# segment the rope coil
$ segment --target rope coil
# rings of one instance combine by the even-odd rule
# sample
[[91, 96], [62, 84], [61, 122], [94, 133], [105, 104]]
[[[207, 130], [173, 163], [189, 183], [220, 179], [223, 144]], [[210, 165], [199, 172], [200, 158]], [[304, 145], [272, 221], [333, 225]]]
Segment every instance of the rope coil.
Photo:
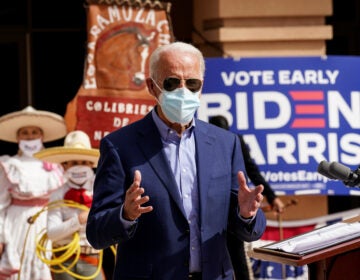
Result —
[[[99, 260], [97, 270], [92, 275], [86, 276], [80, 275], [71, 271], [78, 261], [81, 255], [80, 236], [78, 232], [75, 232], [71, 242], [63, 246], [52, 248], [50, 239], [49, 239], [45, 227], [37, 236], [36, 241], [36, 255], [40, 260], [49, 266], [50, 270], [54, 273], [67, 273], [73, 277], [84, 280], [93, 279], [101, 272], [103, 259], [103, 250], [99, 250]], [[87, 211], [89, 208], [86, 206], [70, 200], [55, 200], [57, 201], [50, 202], [34, 215], [28, 218], [29, 227], [25, 237], [24, 248], [25, 248], [27, 238], [31, 225], [35, 223], [37, 218], [43, 213], [50, 210], [61, 207], [69, 207], [76, 208]], [[116, 255], [116, 251], [113, 245], [110, 247], [115, 256]], [[69, 260], [73, 258], [68, 266], [63, 263]], [[24, 249], [21, 258], [21, 264], [24, 257]], [[18, 275], [18, 279], [20, 279], [20, 272]], [[21, 272], [21, 265], [20, 270]]]

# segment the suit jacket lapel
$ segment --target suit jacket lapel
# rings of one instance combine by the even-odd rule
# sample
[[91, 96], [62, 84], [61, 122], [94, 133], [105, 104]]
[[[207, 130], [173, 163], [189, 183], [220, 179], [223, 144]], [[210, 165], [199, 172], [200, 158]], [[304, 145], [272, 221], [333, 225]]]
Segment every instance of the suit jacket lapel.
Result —
[[195, 139], [197, 155], [196, 160], [197, 160], [197, 164], [198, 184], [200, 201], [201, 217], [201, 221], [203, 221], [204, 209], [206, 209], [208, 188], [209, 184], [209, 180], [212, 180], [210, 175], [209, 170], [211, 170], [211, 165], [214, 159], [212, 156], [213, 154], [213, 148], [214, 138], [212, 135], [208, 135], [207, 129], [199, 120], [196, 124], [195, 135]]
[[168, 191], [178, 207], [181, 211], [185, 218], [185, 213], [180, 195], [178, 191], [177, 184], [170, 166], [167, 160], [163, 151], [163, 147], [159, 133], [155, 124], [152, 119], [151, 114], [148, 114], [144, 119], [143, 126], [138, 132], [139, 136], [137, 140], [137, 144], [143, 152], [149, 163], [153, 169], [154, 173], [159, 177], [165, 187]]

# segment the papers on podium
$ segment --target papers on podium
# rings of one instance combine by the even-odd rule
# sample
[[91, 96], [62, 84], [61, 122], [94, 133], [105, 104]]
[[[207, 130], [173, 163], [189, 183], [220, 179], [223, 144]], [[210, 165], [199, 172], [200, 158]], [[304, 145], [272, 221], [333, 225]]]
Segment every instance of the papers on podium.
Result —
[[317, 229], [307, 233], [303, 234], [278, 242], [263, 246], [263, 248], [301, 255], [305, 255], [309, 253], [329, 247], [333, 245], [341, 243], [355, 238], [360, 237], [360, 222], [348, 223], [344, 222], [340, 222], [334, 224]]

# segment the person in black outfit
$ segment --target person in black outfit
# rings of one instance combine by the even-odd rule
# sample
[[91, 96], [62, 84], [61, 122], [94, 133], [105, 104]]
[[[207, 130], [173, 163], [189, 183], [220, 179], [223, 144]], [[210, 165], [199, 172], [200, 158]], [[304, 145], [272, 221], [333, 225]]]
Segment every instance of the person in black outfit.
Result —
[[[250, 151], [241, 134], [238, 134], [241, 144], [242, 151], [246, 170], [247, 174], [254, 185], [262, 184], [264, 188], [263, 194], [266, 198], [271, 207], [272, 210], [282, 214], [285, 206], [279, 197], [278, 198], [269, 184], [264, 178], [261, 174], [258, 167], [250, 155]], [[243, 241], [239, 240], [231, 234], [227, 234], [227, 241], [229, 252], [234, 269], [235, 277], [236, 280], [247, 280], [251, 279], [250, 275], [252, 275], [251, 270], [248, 264], [248, 259], [246, 255]], [[228, 120], [222, 115], [217, 115], [209, 118], [209, 123], [225, 129], [229, 130]]]

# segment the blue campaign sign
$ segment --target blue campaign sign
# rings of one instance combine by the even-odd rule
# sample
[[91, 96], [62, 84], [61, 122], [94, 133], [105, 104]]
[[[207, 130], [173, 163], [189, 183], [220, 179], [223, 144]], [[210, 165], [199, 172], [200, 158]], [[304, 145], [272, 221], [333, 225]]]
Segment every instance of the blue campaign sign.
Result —
[[243, 134], [252, 156], [265, 177], [277, 194], [315, 194], [338, 195], [360, 195], [360, 189], [347, 187], [340, 181], [328, 179], [317, 172], [317, 167], [322, 160], [339, 162], [354, 171], [360, 164], [360, 57], [342, 56], [328, 56], [324, 57], [245, 58], [237, 59], [229, 58], [207, 58], [205, 78], [201, 103], [197, 116], [207, 122], [209, 117], [220, 114], [226, 116], [231, 126], [231, 131]]

